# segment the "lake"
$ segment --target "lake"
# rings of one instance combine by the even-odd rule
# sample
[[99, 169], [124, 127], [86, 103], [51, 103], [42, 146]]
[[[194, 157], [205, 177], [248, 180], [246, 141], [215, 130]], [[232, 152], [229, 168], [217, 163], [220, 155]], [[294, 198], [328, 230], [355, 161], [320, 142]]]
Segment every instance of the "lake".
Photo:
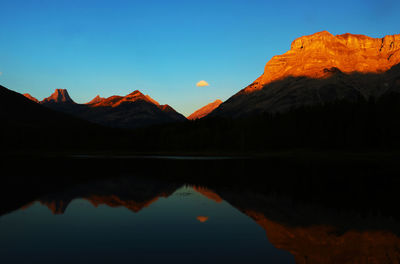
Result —
[[[2, 193], [0, 217], [0, 263], [175, 263], [179, 262], [198, 263], [400, 263], [399, 218], [395, 204], [397, 186], [389, 177], [376, 181], [363, 170], [359, 177], [353, 172], [353, 180], [347, 180], [348, 175], [321, 173], [320, 169], [316, 169], [316, 177], [307, 166], [307, 176], [294, 164], [289, 171], [282, 170], [275, 160], [271, 163], [247, 160], [215, 159], [198, 160], [136, 159], [66, 160], [36, 161], [16, 169], [2, 186]], [[34, 165], [42, 167], [45, 163], [48, 167], [40, 175], [29, 173]], [[260, 167], [255, 164], [269, 167], [269, 172], [260, 179]], [[174, 170], [174, 177], [168, 174]]]

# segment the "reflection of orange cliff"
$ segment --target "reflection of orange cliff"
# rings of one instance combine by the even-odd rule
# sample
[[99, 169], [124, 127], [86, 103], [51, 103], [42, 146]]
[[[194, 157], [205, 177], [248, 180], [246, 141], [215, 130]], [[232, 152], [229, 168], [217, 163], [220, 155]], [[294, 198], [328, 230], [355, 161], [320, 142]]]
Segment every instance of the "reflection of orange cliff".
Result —
[[[286, 208], [285, 202], [279, 203], [275, 196], [271, 199], [261, 194], [254, 193], [246, 194], [242, 194], [223, 192], [222, 197], [229, 203], [252, 219], [265, 230], [268, 240], [277, 248], [290, 252], [295, 258], [297, 264], [308, 264], [335, 263], [345, 264], [370, 263], [374, 264], [387, 263], [400, 263], [400, 238], [391, 232], [377, 229], [373, 230], [364, 230], [360, 231], [352, 229], [348, 229], [342, 232], [332, 225], [325, 225], [321, 224], [315, 225], [287, 225], [271, 219], [261, 212], [263, 210], [273, 215], [280, 216], [284, 215], [290, 218], [292, 223], [296, 223], [298, 218], [299, 222], [304, 222], [306, 218], [302, 214], [298, 215], [296, 213], [290, 214], [294, 207]], [[338, 218], [332, 217], [333, 222], [337, 221], [341, 227], [341, 215]], [[207, 189], [207, 197], [212, 197], [213, 191]], [[348, 221], [356, 221], [347, 216], [343, 216]], [[304, 208], [303, 213], [311, 213]], [[309, 221], [314, 221], [312, 216]], [[216, 195], [222, 200], [220, 196], [214, 193]]]
[[380, 231], [348, 231], [343, 234], [337, 234], [335, 227], [323, 226], [297, 227], [290, 227], [270, 220], [261, 213], [253, 211], [243, 211], [265, 229], [269, 241], [277, 248], [285, 250], [293, 254], [298, 264], [313, 263], [338, 263], [342, 264], [371, 263], [375, 264], [382, 263], [400, 263], [400, 238], [390, 232]]

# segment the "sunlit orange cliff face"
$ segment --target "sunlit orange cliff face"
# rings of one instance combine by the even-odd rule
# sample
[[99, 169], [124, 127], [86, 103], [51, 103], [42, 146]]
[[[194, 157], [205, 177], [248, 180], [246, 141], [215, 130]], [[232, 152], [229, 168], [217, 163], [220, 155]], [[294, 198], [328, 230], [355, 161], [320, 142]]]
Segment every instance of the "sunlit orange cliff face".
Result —
[[322, 78], [330, 75], [332, 69], [347, 73], [359, 72], [362, 73], [378, 73], [386, 71], [396, 64], [400, 63], [400, 35], [390, 35], [383, 38], [372, 38], [364, 35], [344, 34], [335, 36], [326, 31], [307, 36], [300, 37], [292, 42], [290, 50], [282, 55], [274, 56], [266, 65], [263, 74], [243, 91], [249, 92], [263, 88], [266, 84], [291, 76], [295, 77], [302, 76], [313, 78]]

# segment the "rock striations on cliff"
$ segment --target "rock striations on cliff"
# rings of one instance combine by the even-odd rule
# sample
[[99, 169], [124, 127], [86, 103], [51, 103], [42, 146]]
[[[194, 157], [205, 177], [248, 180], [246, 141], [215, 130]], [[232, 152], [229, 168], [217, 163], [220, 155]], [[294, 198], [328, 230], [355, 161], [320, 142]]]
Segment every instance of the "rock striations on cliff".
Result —
[[300, 37], [292, 42], [290, 50], [282, 55], [274, 56], [265, 66], [264, 73], [251, 84], [233, 96], [219, 107], [213, 114], [237, 117], [253, 113], [268, 112], [281, 112], [304, 105], [309, 105], [344, 99], [352, 101], [361, 98], [376, 97], [389, 91], [400, 90], [400, 77], [399, 73], [400, 53], [400, 35], [392, 35], [381, 38], [373, 38], [362, 35], [345, 34], [335, 36], [326, 31], [307, 36]]

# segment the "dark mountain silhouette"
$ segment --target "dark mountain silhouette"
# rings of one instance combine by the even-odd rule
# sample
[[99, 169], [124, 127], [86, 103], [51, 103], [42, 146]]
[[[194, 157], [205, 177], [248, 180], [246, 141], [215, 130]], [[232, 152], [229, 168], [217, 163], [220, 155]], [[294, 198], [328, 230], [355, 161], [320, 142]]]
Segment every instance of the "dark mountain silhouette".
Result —
[[[112, 96], [108, 98], [103, 98], [97, 97], [87, 104], [76, 104], [71, 101], [59, 100], [44, 100], [41, 103], [55, 110], [61, 111], [81, 118], [92, 122], [111, 127], [126, 128], [134, 128], [158, 124], [183, 121], [187, 119], [184, 116], [176, 112], [173, 108], [168, 105], [161, 105], [149, 96], [141, 93], [137, 90], [125, 96]], [[60, 97], [60, 91], [57, 90], [50, 98]], [[67, 91], [63, 89], [63, 95], [69, 98]]]
[[73, 147], [82, 148], [92, 146], [100, 141], [107, 145], [107, 143], [117, 132], [69, 115], [52, 110], [27, 98], [20, 94], [10, 90], [0, 85], [0, 120], [2, 127], [0, 134], [1, 143], [4, 148], [30, 148], [34, 147], [38, 149], [48, 147], [61, 150], [65, 148]]
[[240, 117], [267, 112], [270, 113], [283, 112], [302, 106], [321, 104], [341, 100], [356, 101], [360, 98], [378, 97], [386, 93], [400, 90], [400, 68], [396, 65], [400, 64], [400, 35], [387, 36], [380, 39], [376, 39], [361, 35], [346, 34], [334, 36], [328, 32], [324, 31], [296, 39], [292, 44], [290, 50], [283, 55], [275, 56], [266, 64], [264, 72], [258, 79], [220, 105], [211, 115], [215, 116]]
[[[40, 203], [46, 206], [55, 214], [63, 214], [67, 209], [69, 204], [72, 200], [80, 198], [87, 200], [96, 207], [100, 205], [106, 205], [112, 207], [124, 207], [136, 213], [155, 202], [161, 197], [168, 197], [178, 189], [182, 184], [157, 181], [152, 179], [130, 178], [117, 178], [110, 182], [110, 180], [103, 180], [92, 182], [89, 184], [81, 184], [74, 187], [61, 193], [49, 194], [39, 199]], [[29, 207], [30, 203], [24, 207]]]

